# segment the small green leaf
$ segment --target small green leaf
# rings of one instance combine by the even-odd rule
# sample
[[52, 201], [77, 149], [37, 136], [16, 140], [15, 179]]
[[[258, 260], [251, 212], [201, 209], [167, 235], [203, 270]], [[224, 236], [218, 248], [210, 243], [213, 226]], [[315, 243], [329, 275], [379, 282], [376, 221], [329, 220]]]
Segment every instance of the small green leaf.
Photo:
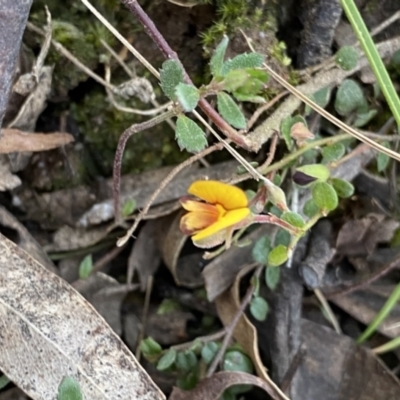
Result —
[[229, 41], [228, 37], [224, 35], [224, 37], [215, 50], [215, 51], [210, 61], [210, 65], [211, 73], [214, 77], [218, 77], [222, 75], [221, 72], [222, 67], [226, 51]]
[[286, 230], [282, 228], [283, 229], [279, 229], [275, 237], [274, 244], [275, 246], [280, 245], [282, 245], [286, 247], [289, 246], [290, 240], [291, 242], [291, 237], [290, 233]]
[[334, 106], [336, 111], [342, 116], [348, 116], [352, 112], [358, 109], [364, 104], [365, 100], [363, 92], [360, 86], [355, 81], [350, 79], [345, 79], [337, 91], [336, 96], [335, 102]]
[[58, 393], [57, 400], [81, 400], [84, 398], [83, 397], [80, 386], [78, 382], [74, 377], [70, 376], [65, 376], [62, 380], [58, 388]]
[[133, 199], [128, 199], [124, 204], [122, 208], [122, 215], [123, 217], [127, 217], [133, 213], [135, 211], [136, 207], [136, 201]]
[[83, 260], [81, 262], [79, 268], [79, 278], [82, 279], [86, 279], [91, 273], [93, 269], [93, 265], [92, 256], [90, 253], [89, 255], [85, 256]]
[[[379, 172], [383, 172], [387, 167], [389, 163], [390, 159], [389, 156], [381, 152], [378, 152], [377, 159], [377, 168]], [[390, 149], [390, 146], [388, 142], [383, 142], [382, 145]]]
[[229, 71], [236, 69], [254, 68], [258, 68], [262, 67], [265, 58], [262, 54], [256, 53], [243, 53], [245, 54], [240, 54], [233, 58], [224, 62], [221, 69], [221, 75], [226, 76]]
[[354, 69], [357, 65], [359, 57], [358, 54], [357, 50], [352, 46], [344, 46], [339, 49], [335, 56], [335, 60], [336, 64], [344, 70], [350, 70]]
[[281, 244], [273, 248], [269, 254], [268, 261], [268, 266], [275, 267], [276, 267], [286, 262], [288, 258], [288, 248], [285, 246]]
[[337, 178], [333, 178], [332, 177], [331, 182], [337, 194], [340, 198], [346, 198], [351, 197], [354, 193], [354, 186], [349, 182], [345, 180]]
[[358, 111], [356, 117], [355, 121], [354, 121], [353, 125], [358, 128], [362, 127], [372, 120], [377, 114], [377, 110], [373, 109], [363, 112], [364, 111]]
[[229, 92], [233, 92], [239, 88], [244, 85], [249, 78], [249, 74], [244, 69], [240, 69], [238, 70], [233, 70], [229, 72], [221, 83], [223, 90], [225, 90]]
[[217, 96], [217, 101], [218, 109], [222, 117], [230, 124], [236, 128], [241, 129], [246, 129], [246, 122], [245, 118], [240, 109], [233, 99], [226, 93], [220, 92]]
[[331, 211], [335, 209], [338, 205], [338, 197], [336, 192], [333, 187], [329, 184], [325, 182], [318, 182], [313, 185], [312, 192], [312, 197], [315, 203], [319, 208], [324, 210]]
[[307, 217], [311, 218], [315, 216], [320, 210], [320, 209], [315, 203], [313, 199], [309, 199], [305, 204], [303, 208], [303, 212]]
[[265, 271], [265, 280], [268, 287], [271, 291], [275, 290], [280, 280], [280, 273], [281, 269], [276, 267], [268, 266]]
[[250, 95], [244, 94], [236, 91], [232, 93], [234, 94], [232, 95], [236, 98], [235, 99], [241, 102], [248, 102], [260, 104], [264, 104], [266, 102], [264, 98], [261, 96], [254, 95]]
[[186, 84], [181, 82], [176, 87], [175, 93], [179, 102], [185, 111], [189, 112], [193, 111], [196, 107], [200, 98], [199, 91], [195, 86]]
[[309, 164], [297, 168], [296, 171], [302, 172], [302, 173], [318, 180], [319, 181], [323, 182], [327, 180], [330, 176], [330, 171], [325, 165], [319, 164]]
[[293, 226], [298, 228], [302, 228], [305, 226], [305, 222], [301, 215], [295, 212], [291, 211], [287, 211], [282, 214], [281, 217], [282, 220], [287, 222]]
[[254, 246], [252, 250], [252, 256], [255, 262], [262, 264], [266, 264], [268, 260], [268, 257], [271, 245], [270, 239], [269, 237], [265, 235], [258, 239]]
[[346, 150], [345, 147], [342, 143], [334, 143], [334, 144], [327, 146], [323, 147], [322, 151], [323, 161], [323, 162], [328, 163], [338, 160], [344, 156]]
[[145, 357], [150, 356], [154, 356], [159, 354], [162, 352], [162, 348], [153, 338], [149, 337], [141, 341], [140, 345], [140, 349], [143, 354]]
[[200, 127], [193, 121], [184, 115], [180, 115], [177, 119], [176, 128], [176, 132], [175, 132], [179, 147], [193, 153], [197, 153], [204, 149], [207, 145], [207, 141], [204, 133]]
[[263, 321], [266, 319], [269, 307], [268, 308], [268, 304], [263, 297], [258, 297], [258, 296], [253, 298], [250, 304], [250, 311], [252, 315], [255, 319], [259, 321]]
[[182, 371], [189, 371], [194, 368], [196, 367], [198, 361], [196, 356], [194, 352], [190, 350], [186, 350], [188, 351], [178, 352], [175, 364], [178, 369]]
[[192, 389], [197, 385], [199, 378], [199, 374], [197, 369], [193, 370], [195, 371], [191, 371], [182, 377], [180, 377], [177, 381], [177, 386], [181, 389], [188, 391]]
[[203, 347], [201, 351], [201, 356], [203, 360], [206, 364], [210, 364], [219, 350], [219, 345], [215, 342], [207, 342]]
[[[328, 104], [330, 100], [331, 94], [331, 88], [329, 87], [324, 87], [310, 96], [311, 100], [313, 101], [322, 108], [325, 108]], [[305, 113], [307, 116], [311, 113], [312, 109], [312, 108], [307, 105], [306, 105], [305, 109]]]
[[243, 353], [237, 350], [232, 350], [227, 352], [226, 353], [223, 362], [223, 371], [236, 371], [248, 373], [253, 373], [253, 365], [249, 357]]
[[158, 371], [164, 371], [170, 368], [175, 362], [177, 355], [177, 351], [171, 348], [165, 352], [159, 360], [156, 367]]
[[175, 300], [171, 299], [164, 299], [159, 306], [157, 310], [157, 315], [164, 315], [170, 313], [174, 311], [181, 310], [181, 307], [179, 302]]
[[166, 60], [162, 65], [160, 72], [160, 85], [163, 91], [167, 97], [176, 102], [177, 98], [175, 91], [178, 84], [184, 81], [183, 76], [183, 71], [181, 65], [175, 60]]

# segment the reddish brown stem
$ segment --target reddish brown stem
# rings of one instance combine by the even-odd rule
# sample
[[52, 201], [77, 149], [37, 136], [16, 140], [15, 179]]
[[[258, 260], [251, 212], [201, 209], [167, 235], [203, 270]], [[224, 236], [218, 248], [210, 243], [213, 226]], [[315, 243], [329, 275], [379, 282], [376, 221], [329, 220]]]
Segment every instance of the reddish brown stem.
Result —
[[[155, 43], [167, 59], [176, 60], [181, 66], [183, 70], [185, 83], [193, 84], [190, 78], [176, 53], [172, 49], [157, 28], [153, 22], [140, 6], [137, 0], [121, 0], [122, 3], [133, 13], [143, 26], [146, 32]], [[238, 145], [248, 150], [251, 148], [245, 136], [242, 136], [225, 121], [205, 99], [201, 99], [199, 102], [199, 106], [203, 111], [228, 138]]]

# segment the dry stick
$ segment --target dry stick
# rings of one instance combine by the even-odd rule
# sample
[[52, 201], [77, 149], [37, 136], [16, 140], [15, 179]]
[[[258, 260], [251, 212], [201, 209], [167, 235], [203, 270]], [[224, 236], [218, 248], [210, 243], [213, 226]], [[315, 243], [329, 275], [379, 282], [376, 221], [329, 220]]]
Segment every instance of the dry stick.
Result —
[[[251, 285], [249, 288], [238, 310], [229, 325], [225, 327], [226, 334], [220, 348], [218, 352], [214, 358], [207, 372], [206, 377], [212, 376], [217, 369], [223, 357], [233, 335], [235, 329], [238, 322], [251, 300], [255, 290], [255, 286]], [[254, 274], [255, 277], [259, 277], [264, 266], [258, 266]]]
[[223, 149], [223, 143], [218, 143], [191, 157], [182, 163], [175, 167], [161, 183], [160, 185], [152, 195], [147, 202], [145, 206], [136, 218], [132, 226], [127, 232], [124, 237], [120, 238], [117, 242], [117, 246], [123, 246], [127, 242], [134, 232], [140, 222], [147, 213], [151, 206], [154, 201], [161, 192], [171, 181], [177, 174], [185, 168], [197, 161], [201, 158], [217, 150]]
[[170, 348], [175, 350], [178, 351], [183, 351], [191, 348], [197, 344], [195, 343], [199, 343], [199, 342], [203, 344], [218, 340], [224, 337], [226, 333], [226, 329], [221, 330], [209, 335], [199, 337], [192, 341], [176, 345], [171, 346]]
[[316, 289], [315, 288], [314, 293], [321, 304], [327, 315], [336, 332], [336, 333], [341, 334], [342, 332], [339, 324], [330, 306], [320, 289]]
[[114, 216], [116, 224], [118, 224], [121, 218], [120, 211], [120, 182], [122, 159], [124, 150], [127, 142], [130, 137], [134, 134], [139, 132], [150, 128], [158, 124], [175, 115], [174, 111], [169, 111], [163, 114], [162, 114], [142, 123], [133, 125], [124, 131], [122, 135], [120, 136], [115, 155], [113, 169], [113, 187], [114, 209]]
[[[156, 44], [167, 59], [172, 60], [176, 60], [181, 66], [183, 70], [186, 83], [193, 85], [191, 80], [176, 53], [171, 48], [153, 22], [143, 10], [136, 0], [120, 0], [136, 17], [140, 22], [149, 36]], [[245, 137], [238, 134], [238, 132], [229, 125], [215, 110], [206, 100], [202, 99], [199, 102], [199, 106], [204, 112], [218, 127], [227, 137], [240, 146], [246, 149], [249, 149], [249, 144]]]
[[396, 268], [400, 267], [400, 254], [388, 263], [383, 266], [377, 271], [367, 278], [361, 281], [347, 287], [343, 289], [330, 292], [324, 292], [325, 297], [329, 299], [335, 297], [345, 295], [357, 290], [361, 289], [369, 285], [380, 278], [384, 276], [392, 270]]

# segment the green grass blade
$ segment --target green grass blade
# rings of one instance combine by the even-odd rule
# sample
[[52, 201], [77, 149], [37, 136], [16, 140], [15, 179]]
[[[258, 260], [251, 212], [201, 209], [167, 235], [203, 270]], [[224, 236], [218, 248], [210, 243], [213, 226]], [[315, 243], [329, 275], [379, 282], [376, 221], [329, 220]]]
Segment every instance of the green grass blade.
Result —
[[387, 300], [385, 304], [367, 328], [357, 340], [357, 343], [361, 344], [372, 335], [384, 320], [389, 314], [398, 301], [400, 297], [400, 283], [398, 283], [394, 290]]
[[352, 26], [355, 33], [358, 38], [373, 71], [376, 76], [380, 87], [396, 121], [399, 129], [400, 129], [400, 101], [383, 62], [379, 55], [371, 36], [353, 0], [341, 0], [341, 3], [348, 19]]

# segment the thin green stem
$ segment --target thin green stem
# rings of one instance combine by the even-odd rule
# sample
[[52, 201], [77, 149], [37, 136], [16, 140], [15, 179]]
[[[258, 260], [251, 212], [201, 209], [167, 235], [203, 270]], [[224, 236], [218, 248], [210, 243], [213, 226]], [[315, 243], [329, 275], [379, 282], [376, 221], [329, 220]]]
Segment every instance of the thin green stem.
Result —
[[372, 69], [375, 74], [379, 84], [391, 110], [399, 128], [400, 128], [400, 101], [389, 75], [366, 26], [355, 4], [354, 0], [341, 0], [341, 3], [348, 19], [352, 26], [355, 33], [358, 38], [368, 60]]
[[374, 354], [381, 354], [392, 351], [398, 347], [400, 346], [400, 336], [397, 337], [384, 344], [380, 346], [375, 348], [372, 350]]
[[367, 328], [357, 340], [357, 343], [361, 344], [373, 334], [384, 320], [389, 314], [400, 298], [400, 283], [398, 283], [394, 290], [387, 300], [382, 308], [376, 316], [370, 323]]

